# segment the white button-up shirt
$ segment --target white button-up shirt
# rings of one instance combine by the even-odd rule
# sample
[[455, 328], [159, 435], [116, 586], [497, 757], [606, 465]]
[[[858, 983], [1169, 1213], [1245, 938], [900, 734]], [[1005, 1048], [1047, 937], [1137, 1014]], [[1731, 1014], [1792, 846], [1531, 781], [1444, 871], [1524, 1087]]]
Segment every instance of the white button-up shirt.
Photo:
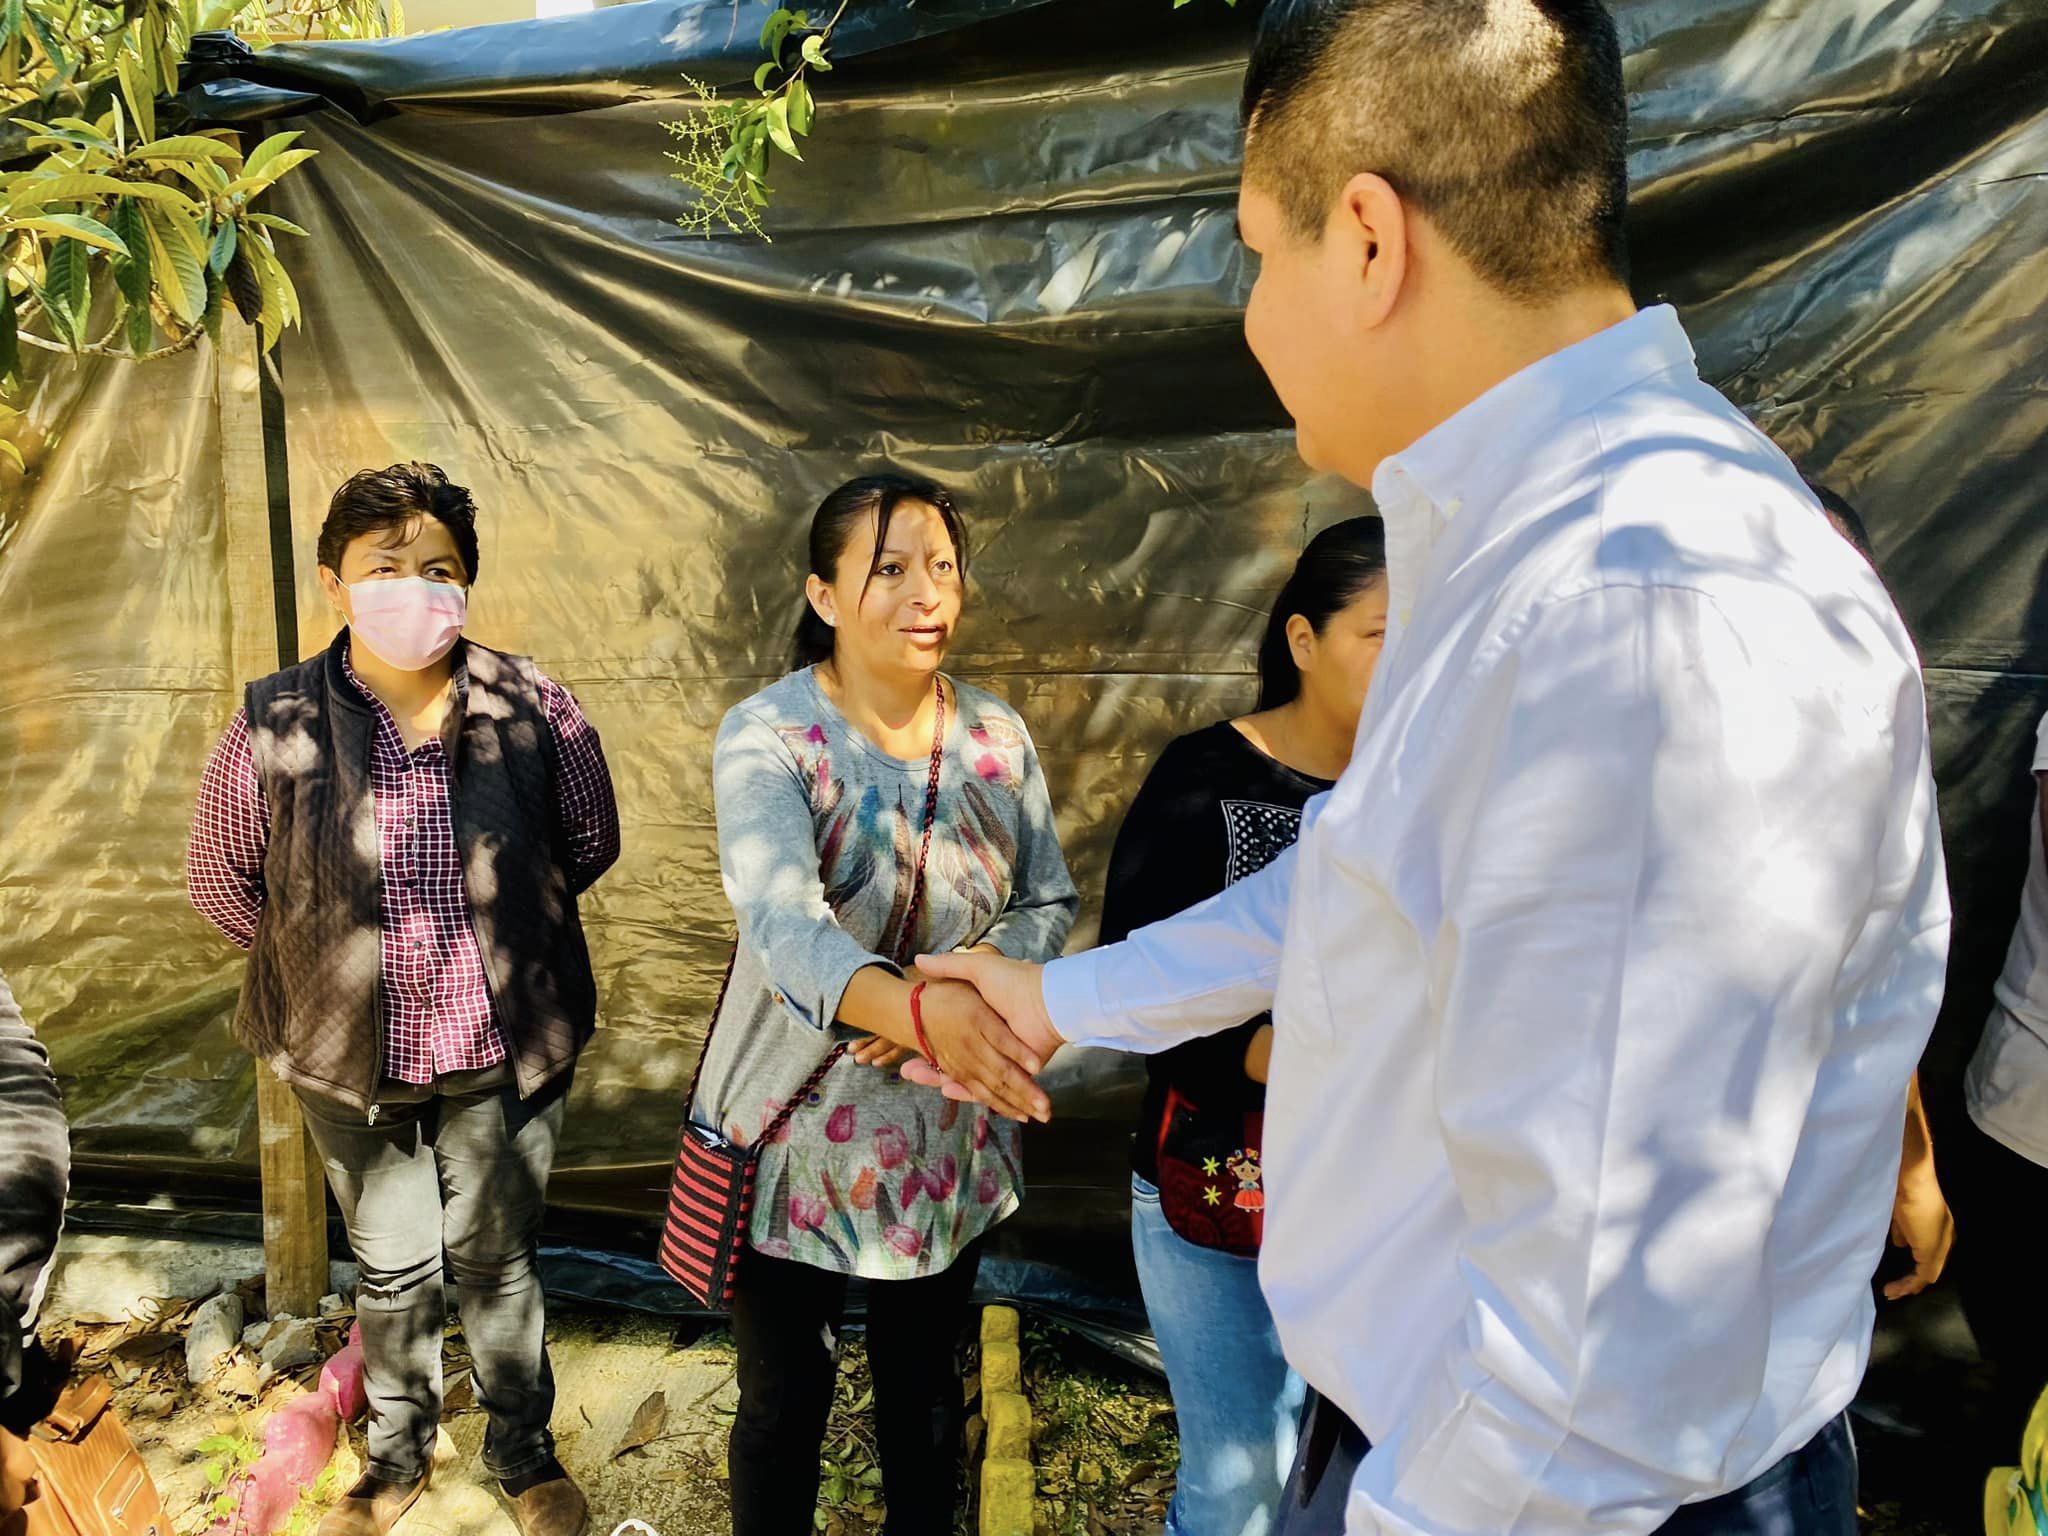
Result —
[[1373, 1441], [1349, 1499], [1349, 1533], [1649, 1532], [1685, 1503], [1740, 1487], [1844, 1410], [1863, 1373], [1901, 1143], [1905, 1090], [1942, 994], [1949, 916], [1920, 678], [1912, 646], [1876, 576], [1833, 531], [1779, 450], [1699, 378], [1683, 328], [1669, 308], [1645, 312], [1514, 376], [1379, 469], [1373, 491], [1388, 524], [1392, 625], [1349, 769], [1311, 808], [1293, 853], [1219, 897], [1115, 946], [1053, 964], [1043, 982], [1053, 1023], [1076, 1042], [1151, 1052], [1274, 1007], [1277, 1027], [1265, 1124], [1268, 1207], [1260, 1275], [1290, 1361]]

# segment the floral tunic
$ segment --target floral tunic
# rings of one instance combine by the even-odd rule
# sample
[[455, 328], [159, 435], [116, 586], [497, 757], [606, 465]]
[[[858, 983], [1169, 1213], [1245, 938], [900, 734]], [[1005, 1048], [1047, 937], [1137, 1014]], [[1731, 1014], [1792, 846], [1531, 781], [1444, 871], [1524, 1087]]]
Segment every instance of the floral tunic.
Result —
[[[714, 768], [722, 878], [739, 923], [740, 943], [693, 1116], [750, 1145], [836, 1041], [855, 1034], [834, 1022], [847, 983], [865, 965], [889, 967], [909, 905], [930, 760], [891, 758], [848, 723], [806, 668], [731, 709], [718, 732]], [[1011, 1213], [1021, 1199], [1020, 1127], [879, 1070], [842, 1059], [761, 1154], [750, 1240], [758, 1251], [868, 1278], [909, 1278], [941, 1271], [972, 1241]], [[939, 798], [913, 955], [989, 943], [1016, 959], [1047, 960], [1059, 953], [1078, 909], [1037, 756], [1020, 717], [992, 695], [950, 680]]]

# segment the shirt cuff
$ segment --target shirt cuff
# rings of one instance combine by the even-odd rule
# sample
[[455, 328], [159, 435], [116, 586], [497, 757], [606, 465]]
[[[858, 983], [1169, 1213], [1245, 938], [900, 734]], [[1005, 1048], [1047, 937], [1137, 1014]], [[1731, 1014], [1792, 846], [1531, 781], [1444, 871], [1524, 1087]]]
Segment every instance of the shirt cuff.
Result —
[[1069, 1044], [1117, 1046], [1118, 1042], [1100, 1038], [1098, 1032], [1105, 1022], [1100, 997], [1099, 977], [1102, 949], [1050, 961], [1041, 974], [1042, 1001], [1054, 1030]]

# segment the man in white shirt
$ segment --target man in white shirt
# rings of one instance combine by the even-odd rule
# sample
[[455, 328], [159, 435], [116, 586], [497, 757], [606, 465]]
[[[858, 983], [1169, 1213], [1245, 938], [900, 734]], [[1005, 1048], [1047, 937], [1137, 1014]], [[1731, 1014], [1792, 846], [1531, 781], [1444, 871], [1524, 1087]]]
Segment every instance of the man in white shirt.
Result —
[[1274, 1008], [1261, 1278], [1290, 1360], [1322, 1397], [1280, 1526], [1285, 1534], [1855, 1530], [1854, 1458], [1843, 1414], [1865, 1367], [1909, 1077], [1937, 1012], [1949, 922], [1920, 681], [1911, 646], [1874, 573], [1834, 534], [1784, 456], [1700, 378], [1674, 313], [1633, 310], [1623, 268], [1626, 112], [1614, 25], [1592, 0], [1275, 0], [1263, 17], [1248, 76], [1241, 234], [1263, 261], [1245, 327], [1312, 464], [1370, 487], [1387, 522], [1393, 622], [1349, 770], [1311, 809], [1293, 853], [1214, 900], [1113, 946], [1037, 969], [977, 955], [920, 961], [930, 972], [973, 979], [1035, 1054], [1066, 1040], [1150, 1052]]

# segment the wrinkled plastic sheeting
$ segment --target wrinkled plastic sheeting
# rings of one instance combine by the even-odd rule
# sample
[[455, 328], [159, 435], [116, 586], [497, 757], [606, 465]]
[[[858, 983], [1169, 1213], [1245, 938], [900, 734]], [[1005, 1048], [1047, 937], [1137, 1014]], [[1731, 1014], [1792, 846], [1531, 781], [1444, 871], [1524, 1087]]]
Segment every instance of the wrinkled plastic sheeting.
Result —
[[[559, 1208], [643, 1242], [730, 931], [714, 863], [709, 741], [723, 710], [776, 676], [798, 596], [803, 526], [826, 488], [885, 462], [955, 487], [973, 533], [973, 600], [953, 669], [1015, 702], [1043, 752], [1076, 876], [1093, 903], [1120, 811], [1166, 739], [1245, 705], [1263, 611], [1308, 535], [1366, 501], [1307, 474], [1240, 333], [1250, 273], [1232, 232], [1240, 74], [1252, 8], [956, 3], [855, 9], [801, 166], [777, 159], [770, 242], [684, 236], [662, 123], [691, 110], [681, 74], [744, 90], [765, 5], [649, 3], [390, 43], [276, 47], [217, 89], [245, 118], [263, 90], [330, 103], [291, 122], [320, 153], [275, 198], [313, 237], [288, 248], [307, 316], [282, 349], [301, 653], [331, 633], [310, 551], [327, 495], [353, 469], [425, 456], [474, 489], [484, 515], [473, 633], [529, 653], [576, 692], [603, 733], [623, 802], [625, 857], [587, 901], [605, 1025], [581, 1066], [554, 1191]], [[1617, 8], [1629, 50], [1638, 293], [1678, 304], [1712, 379], [1810, 471], [1858, 504], [1925, 659], [1959, 922], [1951, 998], [1929, 1063], [1936, 1114], [1949, 1114], [2009, 928], [2024, 854], [2027, 740], [2048, 696], [2047, 485], [2048, 13], [2018, 0], [1640, 0]], [[179, 850], [204, 750], [235, 705], [204, 354], [148, 369], [79, 368], [45, 390], [40, 474], [0, 523], [0, 961], [48, 1035], [71, 1097], [83, 1167], [144, 1186], [253, 1172], [251, 1070], [225, 1038], [240, 962], [184, 905]], [[1061, 1065], [1056, 1123], [1030, 1138], [1031, 1195], [994, 1259], [1082, 1254], [1106, 1291], [1130, 1285], [1119, 1239], [1135, 1068], [1097, 1055]]]

